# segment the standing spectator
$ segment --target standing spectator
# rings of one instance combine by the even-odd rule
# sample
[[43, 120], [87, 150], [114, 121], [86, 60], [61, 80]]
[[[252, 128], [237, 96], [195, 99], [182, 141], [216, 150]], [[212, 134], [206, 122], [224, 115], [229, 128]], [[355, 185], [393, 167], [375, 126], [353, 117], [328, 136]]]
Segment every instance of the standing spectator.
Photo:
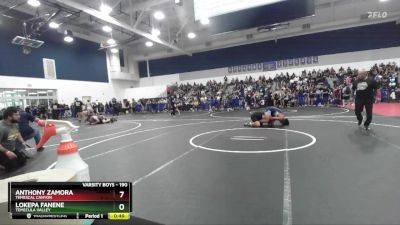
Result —
[[322, 99], [323, 103], [322, 103], [325, 107], [329, 107], [330, 103], [330, 99], [331, 93], [329, 88], [325, 86], [322, 91], [322, 95], [323, 97]]
[[52, 104], [51, 102], [51, 104], [47, 106], [46, 117], [47, 118], [53, 118], [52, 109], [53, 102]]
[[85, 105], [86, 110], [88, 115], [94, 114], [92, 113], [94, 112], [93, 109], [92, 105], [90, 101], [91, 100], [87, 100], [86, 104]]
[[105, 107], [105, 113], [106, 115], [110, 113], [110, 103], [108, 102], [106, 102]]
[[314, 88], [312, 88], [311, 90], [310, 88], [309, 95], [309, 104], [310, 106], [314, 106], [315, 104], [315, 98], [316, 94]]
[[381, 91], [382, 90], [378, 89], [376, 90], [375, 99], [375, 103], [378, 103], [376, 104], [380, 103], [382, 98]]
[[39, 116], [41, 119], [45, 119], [48, 117], [46, 116], [47, 114], [46, 106], [42, 104], [40, 105], [39, 106]]
[[343, 101], [343, 105], [347, 105], [349, 101], [351, 94], [351, 90], [350, 85], [346, 85], [342, 90]]
[[290, 96], [289, 92], [286, 92], [284, 95], [284, 101], [283, 99], [284, 102], [283, 107], [286, 108], [288, 107], [288, 104], [290, 100]]
[[51, 118], [54, 120], [58, 120], [60, 115], [60, 111], [59, 107], [60, 108], [56, 99], [52, 105], [51, 103]]
[[119, 104], [114, 97], [112, 100], [112, 112], [113, 116], [118, 116], [119, 114], [120, 109], [119, 108]]
[[79, 98], [75, 98], [75, 100], [74, 104], [76, 115], [77, 113], [79, 123], [81, 123], [83, 116], [83, 102], [79, 100], [77, 99]]
[[92, 106], [94, 114], [96, 114], [97, 116], [98, 112], [98, 102], [96, 99], [96, 102], [93, 102]]
[[98, 110], [99, 114], [104, 114], [105, 110], [105, 108], [103, 104], [104, 103], [99, 102], [98, 105]]
[[133, 100], [132, 98], [132, 112], [136, 114], [136, 107], [137, 103], [134, 98]]
[[59, 104], [59, 116], [60, 118], [64, 118], [65, 114], [65, 108], [64, 104]]
[[70, 108], [68, 104], [64, 104], [65, 118], [70, 118], [71, 116], [71, 112]]

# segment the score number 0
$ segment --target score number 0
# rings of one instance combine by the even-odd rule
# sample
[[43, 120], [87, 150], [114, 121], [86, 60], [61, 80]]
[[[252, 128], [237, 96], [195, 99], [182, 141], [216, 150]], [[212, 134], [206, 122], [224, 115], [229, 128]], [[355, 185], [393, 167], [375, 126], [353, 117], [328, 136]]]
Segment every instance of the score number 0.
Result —
[[[123, 211], [125, 206], [124, 204], [119, 204], [119, 210]], [[123, 198], [124, 195], [124, 191], [120, 191], [119, 190], [120, 198]]]

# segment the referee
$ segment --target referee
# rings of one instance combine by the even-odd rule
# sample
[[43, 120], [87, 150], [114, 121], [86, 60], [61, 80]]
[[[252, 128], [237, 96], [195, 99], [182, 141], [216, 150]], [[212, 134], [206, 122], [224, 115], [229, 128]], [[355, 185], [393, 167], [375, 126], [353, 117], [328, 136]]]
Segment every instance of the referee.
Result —
[[174, 97], [172, 95], [170, 98], [170, 106], [172, 107], [171, 116], [175, 116], [176, 114], [176, 102]]
[[368, 77], [368, 73], [364, 70], [359, 72], [356, 80], [354, 82], [352, 88], [355, 93], [355, 113], [357, 117], [359, 127], [362, 123], [363, 119], [362, 113], [365, 106], [366, 114], [366, 119], [364, 123], [365, 130], [369, 130], [369, 126], [372, 120], [372, 113], [373, 109], [374, 97], [375, 93], [378, 88], [378, 84], [372, 77]]

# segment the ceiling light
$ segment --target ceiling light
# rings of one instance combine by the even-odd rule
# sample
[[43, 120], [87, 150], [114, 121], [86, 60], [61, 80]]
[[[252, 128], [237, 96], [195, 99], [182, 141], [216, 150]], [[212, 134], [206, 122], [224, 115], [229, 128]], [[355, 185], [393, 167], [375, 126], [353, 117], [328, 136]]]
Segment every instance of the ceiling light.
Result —
[[65, 33], [64, 41], [69, 43], [73, 41], [74, 39], [73, 40], [73, 35], [72, 31], [68, 30], [65, 30], [64, 35]]
[[100, 7], [100, 10], [102, 13], [107, 15], [111, 13], [112, 9], [111, 7], [106, 4], [104, 4], [102, 3]]
[[112, 45], [116, 44], [116, 41], [113, 39], [111, 38], [107, 40], [107, 44]]
[[119, 50], [115, 48], [113, 48], [110, 50], [112, 54], [113, 52], [115, 54], [119, 52]]
[[389, 0], [380, 0], [380, 2], [387, 2]]
[[74, 38], [73, 40], [73, 37], [69, 36], [65, 36], [64, 39], [64, 41], [69, 43], [73, 42]]
[[111, 32], [112, 31], [112, 27], [111, 27], [107, 25], [106, 25], [102, 27], [102, 30], [105, 32]]
[[28, 0], [27, 3], [33, 7], [37, 7], [41, 5], [40, 1], [38, 0]]
[[165, 14], [164, 13], [160, 11], [156, 11], [154, 14], [154, 18], [158, 20], [163, 20], [165, 18]]
[[205, 18], [200, 19], [200, 23], [204, 25], [208, 25], [210, 22], [209, 18], [207, 17], [203, 17]]
[[187, 34], [188, 38], [192, 39], [196, 37], [196, 34], [192, 32], [191, 32]]
[[148, 47], [152, 47], [154, 45], [153, 42], [149, 41], [148, 41], [144, 44]]
[[53, 29], [55, 29], [59, 28], [60, 24], [57, 23], [53, 21], [49, 23], [49, 27]]
[[153, 36], [157, 36], [156, 37], [160, 35], [161, 33], [159, 29], [154, 29], [156, 28], [152, 29], [152, 32], [151, 32]]

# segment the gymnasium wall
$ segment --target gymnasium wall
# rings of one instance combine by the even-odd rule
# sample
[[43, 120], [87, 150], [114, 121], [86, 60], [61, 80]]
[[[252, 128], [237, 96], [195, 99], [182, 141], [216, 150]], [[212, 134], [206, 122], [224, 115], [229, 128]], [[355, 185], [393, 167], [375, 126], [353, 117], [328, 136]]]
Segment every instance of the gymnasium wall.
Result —
[[167, 97], [167, 86], [165, 85], [157, 85], [155, 86], [142, 87], [134, 88], [129, 88], [124, 91], [122, 98], [139, 100], [139, 99], [144, 98], [152, 98]]
[[[333, 67], [336, 70], [343, 66], [346, 70], [349, 65], [352, 68], [363, 69], [367, 70], [376, 63], [382, 63], [395, 62], [400, 66], [400, 47], [394, 47], [390, 48], [386, 48], [371, 50], [352, 52], [327, 55], [322, 55], [318, 57], [318, 64], [313, 64], [289, 67], [273, 71], [261, 72], [252, 72], [235, 75], [228, 73], [228, 67], [221, 68], [176, 74], [150, 77], [148, 78], [140, 78], [140, 88], [155, 86], [160, 86], [165, 87], [174, 83], [201, 83], [205, 84], [209, 80], [223, 81], [224, 76], [227, 76], [229, 80], [233, 78], [245, 79], [246, 76], [251, 76], [256, 79], [260, 76], [273, 77], [277, 74], [289, 72], [290, 73], [300, 74], [302, 70], [324, 69]], [[150, 87], [146, 93], [147, 95], [152, 96], [159, 94], [157, 90], [153, 91]], [[136, 88], [130, 89], [130, 93], [135, 93]]]
[[[30, 89], [56, 89], [57, 93], [58, 101], [64, 103], [72, 103], [75, 97], [82, 98], [82, 96], [90, 96], [93, 101], [97, 100], [103, 102], [109, 101], [115, 97], [119, 99], [124, 98], [126, 90], [131, 89], [135, 84], [133, 77], [123, 77], [122, 79], [120, 74], [126, 75], [127, 74], [133, 75], [126, 72], [120, 73], [115, 70], [119, 69], [128, 71], [127, 66], [117, 68], [112, 62], [114, 55], [108, 52], [105, 64], [107, 71], [107, 78], [108, 82], [102, 82], [82, 81], [70, 80], [50, 79], [26, 77], [10, 76], [4, 76], [0, 74], [0, 88]], [[132, 62], [129, 62], [129, 67], [133, 67]], [[114, 75], [120, 75], [118, 78]]]
[[[98, 100], [103, 102], [109, 101], [114, 97], [120, 98], [127, 89], [133, 87], [134, 83], [133, 80], [138, 78], [137, 62], [125, 59], [125, 67], [120, 67], [120, 61], [118, 56], [117, 58], [118, 64], [113, 63], [116, 54], [107, 53], [105, 50], [99, 51], [99, 44], [76, 37], [73, 43], [68, 44], [63, 41], [63, 35], [52, 30], [47, 31], [38, 39], [46, 42], [39, 48], [34, 50], [28, 55], [23, 54], [21, 46], [11, 44], [11, 40], [17, 35], [22, 36], [22, 28], [21, 24], [3, 17], [0, 29], [0, 88], [35, 89], [57, 89], [58, 102], [71, 103], [75, 97], [91, 96], [93, 100]], [[57, 79], [44, 79], [43, 58], [55, 59]]]
[[48, 80], [37, 78], [27, 78], [11, 76], [0, 76], [0, 88], [32, 89], [57, 89], [57, 95], [59, 103], [66, 103], [70, 104], [74, 99], [76, 97], [91, 96], [93, 100], [106, 101], [110, 101], [111, 98], [116, 96], [115, 91], [109, 83], [99, 82], [76, 81], [64, 80], [63, 81], [57, 80]]
[[228, 73], [228, 67], [209, 70], [191, 72], [179, 74], [179, 81], [182, 82], [188, 81], [193, 82], [203, 80], [212, 79], [215, 77], [234, 76], [245, 77], [246, 75], [257, 74], [262, 74], [268, 76], [274, 76], [278, 73], [284, 72], [297, 73], [295, 74], [301, 73], [301, 71], [308, 68], [311, 69], [318, 68], [324, 69], [332, 67], [336, 69], [340, 68], [341, 66], [345, 67], [349, 66], [360, 69], [368, 69], [375, 63], [385, 62], [389, 60], [396, 61], [399, 66], [400, 64], [400, 54], [399, 56], [400, 47], [394, 47], [390, 48], [387, 48], [371, 50], [352, 52], [318, 56], [318, 64], [311, 64], [287, 67], [278, 70], [254, 73], [246, 73], [238, 75], [232, 75]]
[[8, 76], [25, 77], [44, 78], [43, 58], [54, 59], [56, 66], [57, 79], [64, 80], [92, 81], [97, 82], [108, 82], [108, 78], [106, 62], [106, 55], [105, 51], [98, 51], [99, 44], [75, 37], [74, 43], [67, 43], [63, 41], [63, 35], [54, 30], [49, 30], [37, 39], [46, 42], [39, 48], [33, 49], [29, 55], [23, 54], [21, 46], [11, 44], [11, 40], [17, 35], [22, 36], [22, 24], [9, 20], [5, 20], [0, 27], [0, 74]]
[[[280, 39], [276, 43], [275, 40], [209, 51], [196, 53], [191, 57], [187, 56], [179, 56], [153, 60], [149, 60], [150, 76], [157, 76], [169, 74], [183, 73], [220, 68], [231, 66], [280, 60], [287, 59], [319, 55], [330, 55], [334, 54], [359, 51], [395, 47], [400, 46], [400, 26], [393, 22], [384, 23], [330, 31]], [[147, 77], [147, 71], [146, 62], [139, 62], [139, 69], [140, 77]]]
[[[30, 77], [8, 76], [0, 75], [0, 88], [31, 89], [56, 89], [57, 93], [58, 101], [64, 103], [72, 103], [75, 97], [82, 98], [82, 96], [91, 96], [91, 100], [96, 100], [104, 102], [110, 100], [115, 97], [119, 99], [122, 99], [126, 90], [134, 86], [135, 84], [132, 77], [122, 77], [121, 75], [132, 74], [125, 72], [124, 73], [116, 72], [117, 67], [112, 64], [113, 55], [107, 52], [107, 57], [104, 65], [107, 70], [107, 82], [80, 81], [74, 80], [49, 79]], [[118, 67], [119, 70], [129, 71], [126, 64], [125, 67]], [[128, 67], [134, 67], [133, 63], [129, 61]], [[119, 74], [119, 78], [115, 76]]]

